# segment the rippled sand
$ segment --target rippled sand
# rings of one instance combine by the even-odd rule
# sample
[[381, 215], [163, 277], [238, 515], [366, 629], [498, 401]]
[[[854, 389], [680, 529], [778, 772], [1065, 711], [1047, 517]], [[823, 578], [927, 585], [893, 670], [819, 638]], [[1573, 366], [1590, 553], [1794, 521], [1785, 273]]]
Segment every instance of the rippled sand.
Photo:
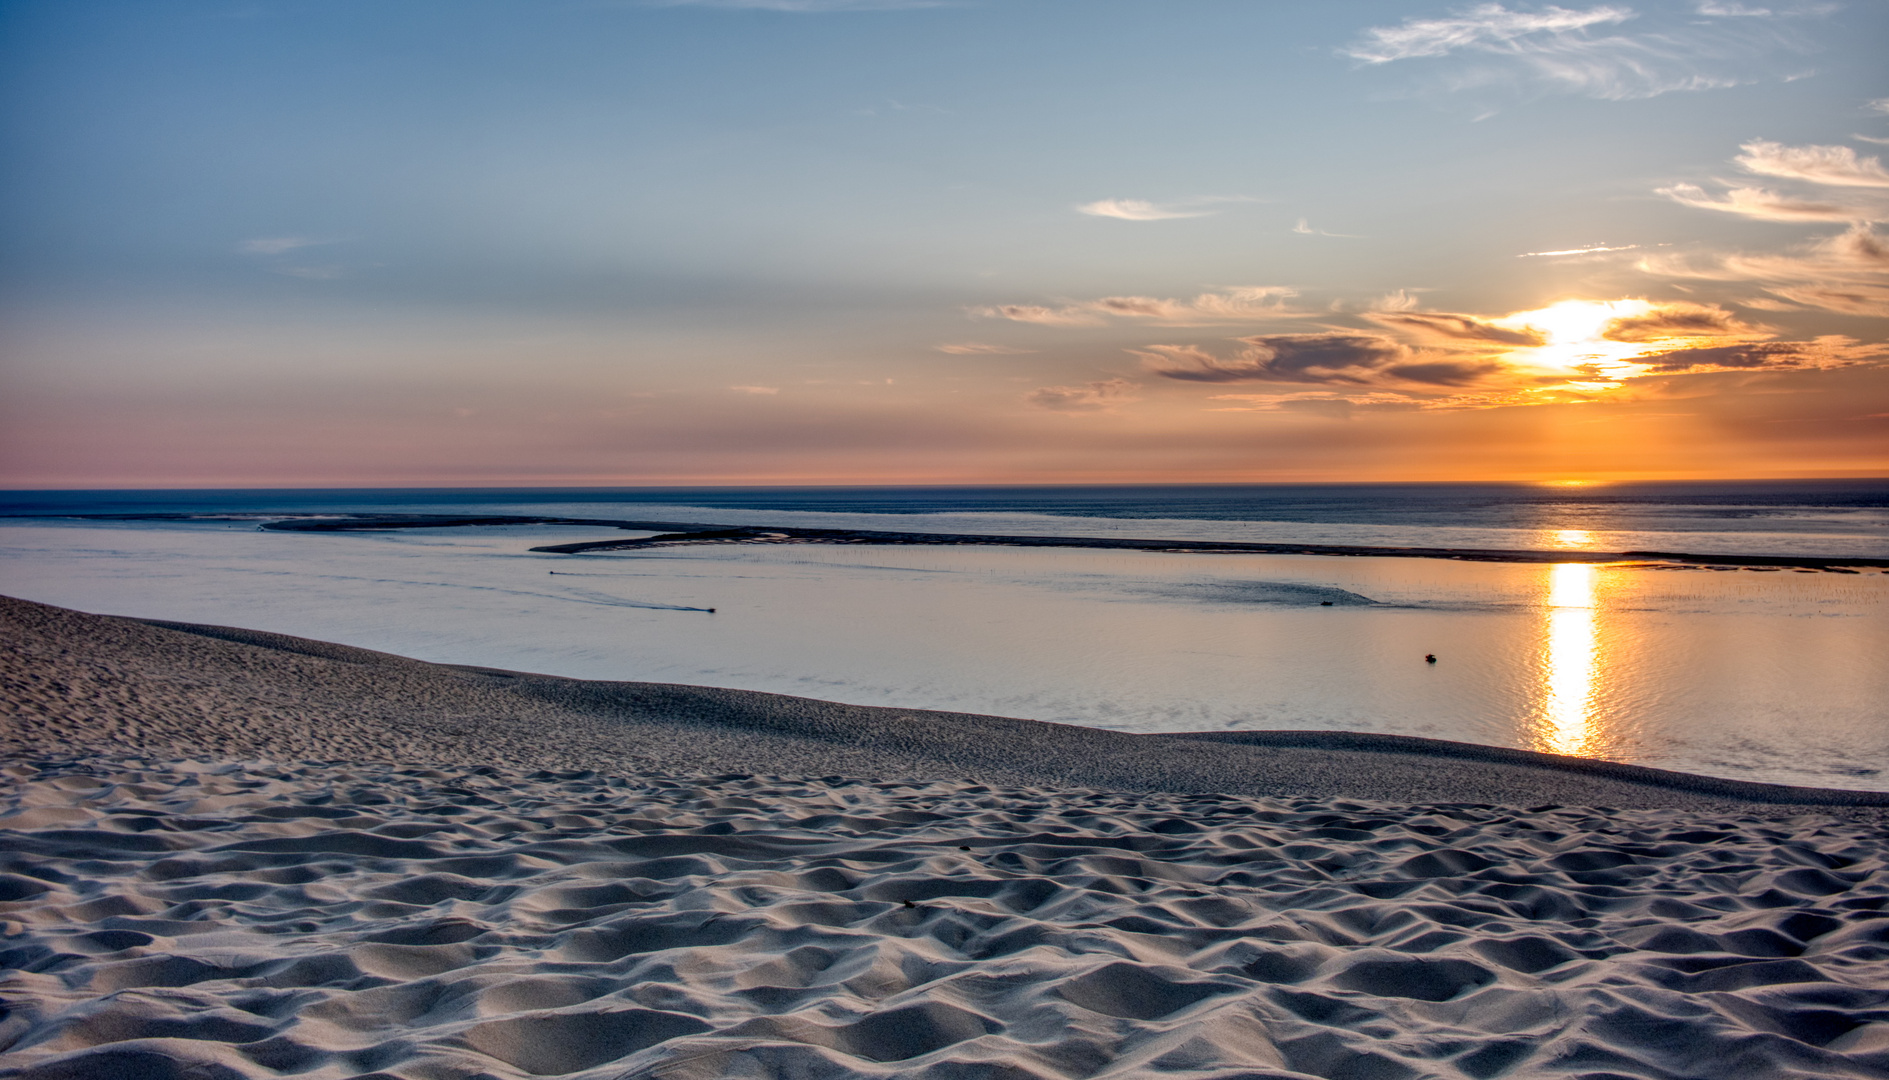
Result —
[[1889, 854], [1879, 806], [1824, 804], [1805, 790], [1665, 785], [1646, 770], [1587, 774], [1535, 763], [1359, 750], [1228, 745], [676, 688], [524, 680], [237, 631], [168, 629], [11, 602], [0, 604], [7, 759], [0, 791], [1, 1077], [151, 1078], [892, 1077], [982, 1078], [1889, 1077]]

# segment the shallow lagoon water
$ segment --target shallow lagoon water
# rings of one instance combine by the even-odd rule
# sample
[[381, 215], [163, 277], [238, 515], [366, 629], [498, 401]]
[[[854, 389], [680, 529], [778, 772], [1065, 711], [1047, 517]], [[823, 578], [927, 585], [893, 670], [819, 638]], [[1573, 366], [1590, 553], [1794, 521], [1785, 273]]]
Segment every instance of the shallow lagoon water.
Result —
[[1512, 483], [1144, 485], [964, 487], [212, 490], [0, 492], [0, 515], [389, 513], [499, 514], [827, 528], [1389, 547], [1625, 551], [1889, 558], [1889, 480], [1665, 482], [1566, 486]]
[[1430, 559], [1182, 554], [1053, 549], [738, 544], [562, 556], [528, 552], [535, 545], [631, 534], [580, 527], [500, 527], [329, 534], [266, 533], [231, 522], [19, 523], [0, 527], [0, 592], [95, 612], [236, 625], [337, 641], [432, 660], [591, 678], [681, 682], [798, 694], [854, 703], [989, 713], [1136, 731], [1323, 729], [1405, 734], [1568, 753], [1746, 779], [1843, 787], [1889, 789], [1889, 575], [1659, 569], [1641, 565], [1505, 564]]

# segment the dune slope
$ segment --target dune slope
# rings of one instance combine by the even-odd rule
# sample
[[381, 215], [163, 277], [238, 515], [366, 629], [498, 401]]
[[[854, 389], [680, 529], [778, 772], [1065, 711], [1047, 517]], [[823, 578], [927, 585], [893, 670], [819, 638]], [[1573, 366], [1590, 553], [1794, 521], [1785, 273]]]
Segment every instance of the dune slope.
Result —
[[1354, 797], [1406, 802], [1565, 803], [1627, 807], [1809, 807], [1868, 820], [1889, 821], [1889, 795], [1754, 784], [1431, 740], [1316, 732], [1139, 735], [1002, 717], [846, 705], [775, 694], [666, 684], [588, 681], [433, 664], [356, 648], [256, 631], [99, 616], [0, 597], [0, 713], [8, 718], [0, 747], [13, 754], [57, 754], [71, 747], [116, 754], [460, 764], [631, 772], [749, 772], [1304, 797]]

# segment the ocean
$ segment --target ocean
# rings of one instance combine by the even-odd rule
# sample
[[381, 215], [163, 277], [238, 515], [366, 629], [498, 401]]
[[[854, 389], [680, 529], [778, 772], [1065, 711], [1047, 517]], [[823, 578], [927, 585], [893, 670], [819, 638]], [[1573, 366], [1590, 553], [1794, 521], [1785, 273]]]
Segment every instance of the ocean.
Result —
[[355, 644], [425, 659], [581, 677], [689, 683], [789, 693], [863, 704], [989, 713], [1132, 731], [1323, 729], [1416, 735], [1581, 755], [1729, 777], [1834, 787], [1889, 788], [1889, 573], [1680, 567], [1654, 561], [1509, 563], [1437, 558], [1222, 554], [989, 546], [726, 544], [547, 555], [533, 546], [639, 535], [582, 523], [334, 532], [258, 531], [271, 518], [376, 513], [519, 515], [905, 531], [1421, 548], [1660, 552], [1864, 560], [1889, 558], [1889, 481], [1608, 485], [1253, 485], [1097, 487], [13, 492], [0, 494], [0, 592], [86, 611], [243, 626]]

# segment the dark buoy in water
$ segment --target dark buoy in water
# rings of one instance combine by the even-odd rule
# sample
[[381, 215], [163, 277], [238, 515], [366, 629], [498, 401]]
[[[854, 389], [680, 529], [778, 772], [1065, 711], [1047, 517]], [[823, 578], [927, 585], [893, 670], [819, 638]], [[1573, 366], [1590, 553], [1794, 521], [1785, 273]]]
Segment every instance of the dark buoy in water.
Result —
[[716, 609], [712, 607], [706, 609], [707, 613], [712, 614], [716, 612]]
[[1321, 601], [1319, 606], [1333, 606], [1333, 601]]
[[1425, 654], [1425, 662], [1432, 665], [1437, 663], [1437, 657], [1433, 654]]

